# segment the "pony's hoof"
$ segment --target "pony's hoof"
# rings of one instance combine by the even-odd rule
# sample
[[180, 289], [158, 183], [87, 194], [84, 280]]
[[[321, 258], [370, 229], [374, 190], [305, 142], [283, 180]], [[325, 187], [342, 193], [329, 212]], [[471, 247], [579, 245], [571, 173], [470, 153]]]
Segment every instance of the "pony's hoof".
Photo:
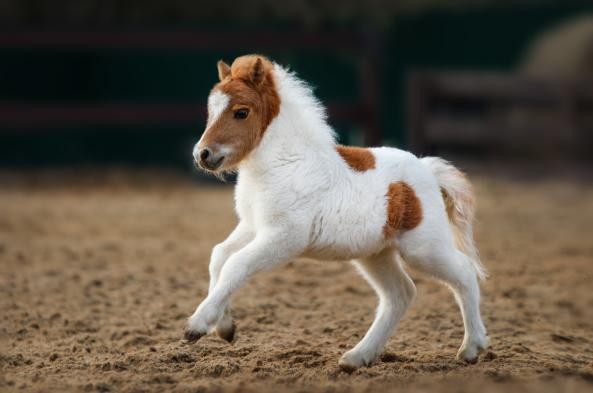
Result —
[[230, 343], [234, 342], [236, 331], [236, 326], [234, 322], [231, 322], [230, 326], [226, 327], [217, 326], [216, 331], [219, 337]]
[[338, 365], [341, 370], [347, 373], [351, 373], [357, 369], [363, 367], [367, 367], [371, 365], [374, 359], [374, 356], [372, 356], [361, 354], [351, 351], [344, 354], [339, 361]]
[[197, 341], [202, 337], [205, 335], [205, 334], [186, 329], [184, 333], [184, 340], [188, 343], [192, 343]]
[[486, 337], [481, 339], [479, 343], [472, 342], [472, 343], [462, 345], [457, 354], [456, 358], [459, 360], [464, 361], [468, 363], [473, 364], [477, 363], [480, 353], [484, 351], [488, 346], [490, 340]]
[[463, 361], [470, 364], [475, 364], [478, 362], [479, 354], [476, 349], [470, 349], [466, 348], [459, 351], [458, 352], [456, 356], [457, 360]]
[[340, 370], [348, 374], [352, 374], [357, 368], [349, 364], [348, 364], [341, 361], [338, 364]]

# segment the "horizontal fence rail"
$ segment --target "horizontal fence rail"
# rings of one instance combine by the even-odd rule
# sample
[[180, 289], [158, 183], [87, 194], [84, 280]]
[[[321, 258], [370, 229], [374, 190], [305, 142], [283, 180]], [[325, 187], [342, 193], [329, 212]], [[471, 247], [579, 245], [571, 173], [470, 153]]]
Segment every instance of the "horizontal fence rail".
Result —
[[[0, 33], [0, 50], [25, 50], [31, 53], [50, 50], [96, 51], [126, 49], [137, 49], [205, 51], [245, 51], [252, 52], [276, 50], [343, 50], [355, 54], [359, 60], [358, 74], [361, 91], [360, 99], [354, 104], [334, 102], [328, 104], [331, 119], [353, 122], [362, 125], [364, 144], [377, 145], [381, 140], [381, 82], [382, 76], [380, 64], [381, 41], [378, 34], [361, 34], [346, 32], [314, 34], [271, 31], [247, 32], [220, 31], [160, 32], [61, 32], [25, 31]], [[77, 125], [149, 125], [155, 123], [174, 122], [180, 124], [193, 124], [204, 118], [206, 103], [175, 103], [170, 101], [160, 104], [119, 103], [115, 102], [84, 104], [77, 102], [66, 102], [50, 105], [37, 102], [0, 102], [0, 132], [31, 131], [33, 127]]]
[[[26, 131], [37, 132], [41, 126], [49, 128], [75, 126], [99, 126], [122, 125], [146, 126], [167, 124], [203, 126], [207, 115], [206, 108], [203, 103], [187, 104], [144, 104], [140, 105], [126, 104], [57, 104], [39, 105], [7, 104], [0, 104], [0, 125], [21, 132]], [[333, 105], [328, 108], [329, 116], [337, 120], [345, 120], [364, 121], [368, 115], [363, 108], [356, 105]]]
[[409, 75], [407, 83], [408, 109], [408, 136], [412, 150], [419, 154], [431, 154], [443, 146], [468, 146], [491, 150], [499, 150], [536, 151], [548, 153], [583, 151], [593, 146], [593, 79], [556, 80], [549, 78], [537, 78], [510, 74], [431, 72], [416, 72]]

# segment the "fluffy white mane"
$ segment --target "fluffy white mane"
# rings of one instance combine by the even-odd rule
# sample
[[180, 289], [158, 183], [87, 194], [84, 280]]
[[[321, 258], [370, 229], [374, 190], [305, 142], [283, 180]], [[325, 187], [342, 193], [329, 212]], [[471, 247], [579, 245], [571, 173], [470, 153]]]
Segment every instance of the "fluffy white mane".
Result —
[[298, 78], [295, 73], [275, 63], [274, 64], [274, 71], [281, 107], [279, 116], [286, 120], [310, 141], [333, 146], [336, 142], [336, 137], [335, 132], [327, 122], [327, 117], [326, 110], [323, 104], [315, 97], [311, 88], [306, 82]]

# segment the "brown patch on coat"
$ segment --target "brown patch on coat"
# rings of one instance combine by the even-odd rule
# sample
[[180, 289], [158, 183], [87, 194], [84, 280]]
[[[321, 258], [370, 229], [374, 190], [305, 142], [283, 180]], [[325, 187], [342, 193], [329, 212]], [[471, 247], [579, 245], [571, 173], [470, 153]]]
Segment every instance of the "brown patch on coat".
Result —
[[375, 168], [375, 157], [372, 152], [367, 148], [355, 147], [339, 145], [335, 147], [337, 151], [345, 162], [347, 163], [349, 167], [355, 171], [362, 172]]
[[[201, 147], [227, 146], [232, 148], [233, 152], [231, 156], [225, 158], [221, 170], [233, 169], [255, 149], [261, 140], [265, 131], [274, 118], [278, 115], [280, 108], [280, 100], [276, 87], [273, 71], [273, 64], [263, 56], [255, 55], [248, 55], [237, 58], [230, 67], [221, 61], [217, 64], [220, 81], [212, 90], [219, 90], [229, 96], [229, 103], [227, 107], [217, 120], [205, 131], [200, 143]], [[234, 112], [242, 107], [249, 110], [248, 118], [238, 120], [234, 118]]]
[[384, 237], [388, 238], [394, 236], [399, 230], [410, 230], [418, 226], [422, 220], [422, 206], [413, 189], [407, 183], [399, 182], [391, 183], [386, 194], [387, 200], [387, 220], [383, 228]]

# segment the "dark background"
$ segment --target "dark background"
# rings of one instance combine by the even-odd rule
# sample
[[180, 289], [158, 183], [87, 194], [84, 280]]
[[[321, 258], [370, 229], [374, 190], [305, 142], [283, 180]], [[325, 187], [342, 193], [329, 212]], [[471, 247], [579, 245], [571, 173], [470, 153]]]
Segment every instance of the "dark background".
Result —
[[[316, 94], [329, 106], [331, 124], [337, 128], [341, 143], [410, 147], [418, 153], [441, 153], [443, 144], [409, 146], [415, 126], [410, 123], [410, 74], [421, 71], [469, 73], [476, 76], [495, 72], [507, 75], [520, 73], [536, 39], [558, 26], [593, 15], [593, 2], [548, 1], [466, 2], [431, 1], [375, 2], [242, 1], [233, 3], [196, 1], [80, 1], [3, 0], [0, 6], [0, 166], [58, 166], [108, 164], [138, 164], [191, 168], [191, 149], [203, 130], [206, 98], [217, 77], [215, 63], [219, 58], [230, 62], [239, 55], [258, 51], [291, 68], [315, 87]], [[456, 141], [450, 145], [465, 154], [503, 154], [489, 142], [467, 144]], [[593, 73], [593, 54], [582, 72], [562, 74], [551, 71], [542, 77], [554, 80], [589, 79]], [[474, 97], [461, 103], [446, 97], [445, 102], [462, 107], [464, 113], [481, 112], [480, 100]], [[589, 157], [589, 149], [567, 149], [567, 156]], [[580, 135], [591, 135], [591, 128], [585, 127]], [[586, 51], [593, 52], [593, 38], [588, 44]], [[520, 142], [513, 154], [521, 156]], [[439, 103], [429, 107], [438, 111]]]

